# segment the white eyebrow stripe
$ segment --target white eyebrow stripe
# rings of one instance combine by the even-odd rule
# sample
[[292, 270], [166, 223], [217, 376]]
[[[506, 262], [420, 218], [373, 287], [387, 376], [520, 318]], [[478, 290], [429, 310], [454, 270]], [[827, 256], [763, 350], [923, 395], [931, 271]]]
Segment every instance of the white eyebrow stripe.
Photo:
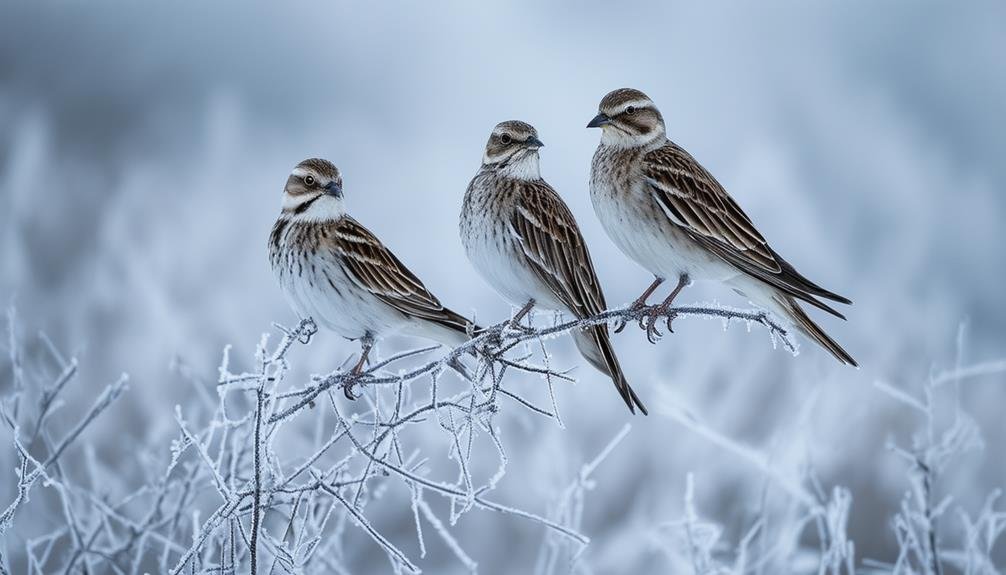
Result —
[[636, 109], [645, 108], [653, 108], [653, 102], [646, 100], [633, 100], [632, 102], [628, 102], [619, 107], [617, 112], [612, 113], [613, 116], [623, 113], [631, 107]]
[[309, 174], [309, 171], [301, 167], [296, 167], [292, 172], [291, 174], [295, 176], [302, 177], [303, 177]]
[[650, 107], [652, 104], [652, 102], [648, 100], [634, 100], [624, 104], [621, 108], [622, 111], [624, 111], [629, 107], [641, 108]]

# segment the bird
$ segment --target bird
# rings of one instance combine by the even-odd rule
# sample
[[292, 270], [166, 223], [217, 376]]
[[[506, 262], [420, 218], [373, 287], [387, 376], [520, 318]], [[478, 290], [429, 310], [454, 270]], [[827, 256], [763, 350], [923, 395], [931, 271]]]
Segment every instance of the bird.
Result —
[[[283, 193], [282, 208], [269, 236], [269, 260], [286, 300], [301, 318], [312, 318], [317, 324], [361, 345], [361, 355], [349, 375], [360, 375], [377, 340], [391, 333], [398, 332], [431, 340], [452, 347], [465, 343], [478, 328], [467, 318], [445, 307], [409, 269], [369, 230], [347, 213], [341, 173], [333, 163], [323, 159], [312, 158], [300, 162], [289, 175]], [[343, 387], [347, 397], [354, 399], [351, 382]], [[459, 361], [451, 367], [466, 373]]]
[[[534, 127], [522, 121], [504, 121], [493, 129], [485, 148], [481, 166], [467, 188], [460, 217], [460, 234], [467, 256], [477, 271], [502, 297], [521, 309], [511, 321], [515, 324], [534, 307], [567, 313], [578, 319], [590, 317], [606, 310], [605, 299], [584, 239], [572, 214], [559, 195], [540, 175], [539, 150], [543, 145]], [[599, 324], [574, 331], [572, 337], [580, 353], [594, 367], [611, 378], [618, 392], [632, 413], [638, 408], [645, 415], [647, 410], [628, 382], [611, 343], [607, 324]]]
[[694, 280], [709, 280], [724, 283], [759, 307], [781, 317], [833, 355], [840, 363], [858, 366], [854, 358], [809, 317], [800, 304], [806, 303], [845, 320], [844, 316], [821, 299], [851, 305], [849, 299], [825, 289], [807, 279], [770, 246], [748, 216], [722, 186], [689, 152], [667, 138], [664, 119], [652, 100], [640, 90], [625, 88], [609, 92], [600, 102], [598, 112], [586, 127], [602, 129], [600, 142], [591, 162], [590, 195], [594, 210], [607, 234], [622, 252], [654, 275], [654, 282], [630, 305], [633, 310], [643, 309], [647, 299], [666, 278], [678, 280], [670, 295], [650, 313], [645, 328], [651, 343], [659, 336], [653, 323], [666, 312], [679, 293]]

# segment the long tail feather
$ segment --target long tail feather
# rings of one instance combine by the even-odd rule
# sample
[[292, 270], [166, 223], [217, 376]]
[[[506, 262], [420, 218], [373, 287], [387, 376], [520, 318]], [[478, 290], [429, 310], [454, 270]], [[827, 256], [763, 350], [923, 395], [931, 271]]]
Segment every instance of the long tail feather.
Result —
[[814, 323], [793, 297], [778, 294], [775, 298], [797, 329], [828, 351], [842, 363], [858, 367], [858, 363], [833, 339], [825, 333], [821, 327]]
[[607, 325], [597, 325], [583, 330], [574, 332], [572, 336], [581, 354], [594, 367], [611, 378], [617, 390], [628, 407], [633, 415], [637, 406], [644, 415], [648, 415], [648, 411], [626, 379], [610, 341]]
[[[828, 290], [813, 282], [801, 274], [790, 264], [785, 260], [776, 252], [772, 249], [772, 253], [783, 269], [781, 276], [785, 283], [794, 288], [807, 294], [820, 297], [840, 303], [848, 305], [852, 304], [851, 300], [834, 292]], [[829, 309], [833, 313], [837, 313]]]

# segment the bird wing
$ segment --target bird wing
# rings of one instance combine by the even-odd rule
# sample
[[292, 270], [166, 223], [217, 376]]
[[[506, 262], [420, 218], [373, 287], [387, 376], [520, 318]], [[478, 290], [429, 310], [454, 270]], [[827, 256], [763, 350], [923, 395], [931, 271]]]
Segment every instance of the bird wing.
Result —
[[405, 315], [444, 324], [463, 331], [470, 322], [465, 318], [445, 307], [405, 265], [371, 232], [350, 216], [345, 216], [338, 221], [332, 234], [328, 238], [331, 248], [341, 256], [350, 277], [362, 288]]
[[[606, 306], [603, 294], [587, 248], [573, 215], [557, 193], [545, 181], [521, 182], [522, 187], [516, 195], [516, 206], [508, 222], [511, 231], [518, 239], [527, 263], [537, 276], [577, 319], [592, 316], [605, 310]], [[637, 405], [645, 415], [647, 410], [627, 381], [613, 350], [606, 325], [598, 323], [574, 335], [574, 340], [584, 357], [597, 368], [610, 376], [617, 390], [633, 414]]]
[[644, 175], [665, 212], [677, 223], [695, 235], [714, 240], [730, 251], [733, 258], [770, 273], [780, 273], [781, 267], [763, 236], [757, 230], [750, 219], [717, 181], [686, 151], [672, 142], [644, 155]]
[[643, 159], [643, 173], [654, 197], [668, 218], [683, 228], [699, 243], [724, 260], [744, 272], [776, 287], [787, 293], [841, 317], [839, 313], [812, 297], [819, 296], [843, 303], [852, 303], [847, 299], [822, 288], [800, 274], [776, 252], [771, 248], [747, 215], [711, 174], [707, 171], [685, 150], [671, 141], [663, 146], [647, 153]]
[[516, 196], [516, 206], [509, 220], [510, 231], [517, 237], [527, 262], [538, 277], [563, 304], [577, 317], [582, 318], [597, 314], [605, 309], [605, 300], [585, 243], [572, 213], [553, 189], [544, 181], [522, 182], [523, 189]]

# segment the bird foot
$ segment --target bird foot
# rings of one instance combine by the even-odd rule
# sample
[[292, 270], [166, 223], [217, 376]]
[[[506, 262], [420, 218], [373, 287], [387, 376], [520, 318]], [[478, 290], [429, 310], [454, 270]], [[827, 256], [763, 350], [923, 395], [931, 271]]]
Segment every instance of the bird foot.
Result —
[[645, 330], [648, 343], [655, 344], [661, 339], [663, 335], [655, 326], [658, 316], [655, 314], [644, 316], [639, 321], [640, 327]]
[[341, 383], [345, 397], [350, 400], [355, 400], [360, 396], [353, 394], [353, 389], [360, 384], [360, 374], [351, 372], [345, 380]]
[[670, 306], [669, 302], [652, 308], [639, 317], [638, 326], [646, 332], [647, 339], [651, 344], [655, 344], [661, 339], [663, 335], [656, 327], [657, 322], [662, 318], [666, 316], [666, 328], [669, 333], [674, 333], [672, 325], [677, 313], [667, 313]]
[[353, 394], [353, 388], [361, 383], [364, 366], [367, 360], [367, 353], [364, 353], [360, 359], [350, 372], [346, 376], [341, 386], [347, 399], [354, 400], [360, 397]]
[[[631, 314], [638, 312], [645, 307], [645, 302], [637, 300], [630, 305], [627, 311]], [[615, 325], [613, 333], [621, 333], [627, 325], [627, 319], [622, 316]], [[643, 328], [642, 319], [646, 316], [640, 316], [639, 323], [640, 327]]]

